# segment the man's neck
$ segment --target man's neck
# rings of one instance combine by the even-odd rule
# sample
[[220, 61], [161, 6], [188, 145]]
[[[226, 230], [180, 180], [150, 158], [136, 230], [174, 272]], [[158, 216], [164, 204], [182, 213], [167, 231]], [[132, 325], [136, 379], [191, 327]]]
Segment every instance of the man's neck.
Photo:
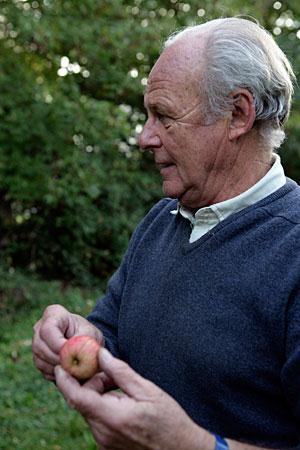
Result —
[[256, 139], [250, 135], [244, 142], [233, 143], [228, 152], [228, 162], [226, 167], [217, 168], [208, 175], [202, 194], [201, 200], [197, 202], [197, 198], [188, 205], [184, 205], [184, 199], [180, 199], [182, 205], [192, 211], [196, 211], [200, 208], [224, 201], [235, 197], [246, 191], [256, 184], [259, 180], [263, 178], [273, 165], [275, 159], [272, 151], [262, 147]]

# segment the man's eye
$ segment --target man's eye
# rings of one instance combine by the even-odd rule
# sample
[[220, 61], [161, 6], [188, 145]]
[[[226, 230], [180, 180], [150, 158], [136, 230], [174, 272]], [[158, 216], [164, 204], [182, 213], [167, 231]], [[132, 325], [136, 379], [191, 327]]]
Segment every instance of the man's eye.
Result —
[[165, 115], [158, 113], [157, 112], [157, 117], [162, 124], [163, 124], [165, 128], [168, 128], [171, 124], [171, 118]]

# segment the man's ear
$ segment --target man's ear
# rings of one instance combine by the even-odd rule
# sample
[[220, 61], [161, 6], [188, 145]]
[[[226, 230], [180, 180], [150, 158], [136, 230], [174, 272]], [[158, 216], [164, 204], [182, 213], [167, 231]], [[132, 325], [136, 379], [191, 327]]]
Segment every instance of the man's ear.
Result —
[[233, 99], [232, 108], [232, 112], [229, 124], [229, 139], [234, 140], [247, 133], [252, 127], [256, 117], [255, 111], [254, 100], [252, 94], [246, 89], [239, 89], [231, 93], [232, 101]]

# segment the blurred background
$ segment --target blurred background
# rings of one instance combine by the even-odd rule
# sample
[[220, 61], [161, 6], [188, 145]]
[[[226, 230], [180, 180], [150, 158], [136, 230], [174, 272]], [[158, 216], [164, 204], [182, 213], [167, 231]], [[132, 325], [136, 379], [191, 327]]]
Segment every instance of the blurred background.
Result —
[[[146, 118], [143, 106], [143, 95], [149, 71], [159, 54], [164, 38], [177, 29], [221, 16], [251, 15], [271, 32], [292, 63], [298, 79], [300, 68], [300, 5], [299, 1], [249, 0], [136, 0], [132, 1], [118, 0], [0, 0], [0, 297], [0, 449], [96, 449], [92, 437], [82, 419], [67, 408], [53, 386], [42, 379], [31, 364], [31, 328], [49, 303], [60, 303], [78, 313], [86, 315], [105, 288], [106, 280], [118, 265], [134, 228], [145, 213], [162, 195], [160, 179], [150, 156], [139, 152], [136, 140]], [[300, 91], [296, 85], [293, 109], [286, 128], [287, 138], [279, 152], [287, 174], [300, 183]]]

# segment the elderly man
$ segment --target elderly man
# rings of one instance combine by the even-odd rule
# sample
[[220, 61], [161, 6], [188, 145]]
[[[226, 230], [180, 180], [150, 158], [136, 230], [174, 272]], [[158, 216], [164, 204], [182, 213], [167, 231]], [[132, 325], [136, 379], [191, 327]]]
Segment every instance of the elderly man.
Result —
[[[68, 402], [86, 418], [97, 442], [105, 449], [219, 450], [223, 449], [240, 450], [266, 448], [280, 449], [295, 448], [300, 442], [300, 259], [298, 248], [300, 239], [300, 189], [296, 183], [285, 178], [279, 157], [273, 153], [283, 140], [282, 126], [288, 115], [291, 101], [293, 72], [287, 59], [269, 34], [255, 23], [244, 19], [230, 18], [214, 20], [185, 30], [170, 38], [149, 77], [145, 100], [148, 118], [140, 138], [140, 148], [152, 151], [163, 180], [163, 188], [167, 197], [154, 206], [135, 231], [120, 268], [110, 280], [105, 298], [99, 301], [87, 320], [57, 305], [49, 306], [35, 327], [33, 350], [35, 364], [48, 380], [54, 380]], [[82, 386], [59, 367], [58, 351], [65, 340], [76, 334], [89, 334], [104, 344], [99, 355], [102, 371]], [[113, 387], [122, 388], [122, 394], [111, 391]]]

